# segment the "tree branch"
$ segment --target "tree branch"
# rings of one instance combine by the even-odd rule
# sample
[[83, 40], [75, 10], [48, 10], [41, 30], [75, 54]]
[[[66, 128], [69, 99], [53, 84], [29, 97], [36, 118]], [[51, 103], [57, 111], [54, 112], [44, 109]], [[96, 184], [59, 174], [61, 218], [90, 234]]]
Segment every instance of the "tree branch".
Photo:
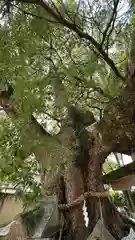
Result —
[[[101, 167], [104, 162], [106, 157], [112, 152], [116, 152], [130, 154], [135, 151], [135, 93], [133, 85], [130, 88], [128, 84], [121, 92], [120, 95], [112, 100], [105, 110], [103, 117], [98, 124], [90, 130], [91, 140], [93, 136], [93, 141], [91, 141], [90, 150], [90, 161], [88, 167], [90, 174], [89, 173], [88, 183], [91, 190], [93, 186], [95, 187], [94, 182], [96, 177], [101, 174]], [[134, 162], [127, 167], [125, 166], [121, 169], [114, 172], [107, 176], [103, 178], [104, 183], [110, 183], [110, 181], [114, 180], [118, 177], [124, 176], [135, 172]], [[131, 54], [131, 63], [134, 63], [134, 66], [131, 66], [131, 70], [133, 70], [132, 74], [127, 81], [134, 80], [135, 82], [135, 31], [133, 35]], [[100, 185], [100, 178], [97, 186], [97, 190]], [[96, 171], [98, 175], [94, 175]]]
[[46, 1], [42, 0], [19, 0], [15, 2], [20, 2], [27, 3], [36, 4], [42, 7], [45, 11], [62, 25], [73, 31], [81, 38], [88, 40], [96, 49], [100, 54], [104, 60], [110, 67], [115, 73], [117, 77], [119, 77], [121, 80], [125, 82], [125, 78], [124, 77], [119, 71], [115, 65], [115, 63], [113, 61], [103, 49], [100, 43], [97, 42], [92, 36], [87, 33], [83, 32], [76, 24], [69, 21], [64, 18], [63, 17], [63, 16], [54, 11], [47, 3]]
[[[115, 18], [117, 12], [117, 8], [118, 6], [119, 0], [116, 0], [116, 3], [114, 0], [114, 6], [112, 14], [110, 19], [106, 27], [106, 28], [103, 33], [103, 37], [101, 45], [104, 43], [107, 33], [109, 29]], [[112, 27], [111, 31], [112, 33], [112, 29], [113, 29]]]
[[37, 15], [28, 11], [25, 10], [19, 7], [14, 4], [11, 3], [11, 7], [12, 6], [16, 8], [25, 15], [27, 15], [43, 20], [45, 20], [51, 23], [59, 23], [55, 21], [52, 21], [46, 18], [39, 15]]
[[47, 4], [47, 3], [41, 0], [39, 1], [39, 5], [43, 7], [49, 14], [57, 20], [63, 25], [72, 30], [81, 38], [83, 38], [89, 40], [92, 45], [98, 50], [102, 57], [112, 69], [115, 73], [117, 77], [118, 77], [122, 80], [125, 81], [124, 76], [122, 76], [120, 72], [119, 72], [112, 59], [110, 59], [108, 55], [103, 49], [100, 43], [99, 43], [91, 36], [87, 33], [84, 32], [73, 23], [70, 22], [65, 19], [61, 16], [60, 16], [51, 9]]

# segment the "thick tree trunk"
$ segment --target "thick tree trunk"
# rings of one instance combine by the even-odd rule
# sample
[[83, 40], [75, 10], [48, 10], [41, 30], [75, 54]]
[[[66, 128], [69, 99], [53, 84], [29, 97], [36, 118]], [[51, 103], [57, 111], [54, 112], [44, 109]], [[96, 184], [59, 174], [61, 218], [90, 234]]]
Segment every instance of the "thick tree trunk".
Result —
[[[85, 136], [85, 142], [84, 139], [84, 133], [83, 135], [83, 141], [84, 145], [80, 145], [81, 152], [72, 165], [66, 170], [64, 178], [64, 182], [66, 191], [65, 195], [66, 203], [71, 204], [75, 200], [82, 194], [87, 191], [100, 192], [105, 192], [102, 180], [102, 165], [106, 157], [110, 151], [110, 147], [106, 148], [102, 145], [98, 137], [97, 145], [90, 143], [88, 144], [89, 139]], [[109, 197], [99, 200], [99, 198], [93, 197], [89, 197], [87, 200], [87, 205], [89, 220], [89, 225], [87, 229], [85, 226], [84, 219], [82, 210], [83, 202], [75, 207], [67, 211], [64, 211], [64, 215], [67, 223], [68, 223], [68, 230], [64, 239], [70, 240], [78, 240], [87, 239], [96, 224], [101, 217], [100, 204], [102, 208], [102, 214], [104, 223], [109, 232], [114, 236], [116, 240], [120, 240], [123, 236], [127, 235], [131, 226], [135, 228], [134, 224], [129, 220], [121, 215], [117, 210], [113, 204]], [[91, 149], [86, 151], [86, 145], [91, 147]], [[82, 142], [80, 139], [80, 143]]]
[[[93, 197], [89, 197], [87, 200], [87, 205], [89, 220], [89, 225], [87, 229], [85, 226], [84, 219], [82, 210], [83, 202], [75, 207], [70, 209], [67, 211], [63, 211], [67, 224], [68, 222], [66, 236], [62, 239], [73, 240], [78, 240], [87, 239], [99, 219], [101, 218], [100, 203], [102, 207], [102, 211], [103, 219], [104, 223], [109, 232], [114, 236], [116, 240], [120, 240], [124, 236], [128, 234], [130, 227], [135, 228], [134, 224], [120, 214], [116, 209], [109, 197], [99, 200], [99, 198]], [[65, 178], [66, 194], [66, 203], [70, 204], [75, 200], [82, 194], [84, 193], [84, 187], [85, 183], [83, 183], [83, 177], [80, 170], [72, 166], [69, 171]], [[100, 181], [101, 176], [97, 169], [97, 175], [95, 171], [89, 172], [89, 179], [91, 175], [92, 184], [88, 184], [88, 191], [104, 191], [104, 187], [102, 181]], [[94, 175], [94, 181], [92, 179]]]
[[[68, 127], [67, 130], [68, 134], [63, 133], [62, 144], [65, 140], [65, 146], [72, 148], [72, 142], [74, 138], [74, 130], [79, 141], [79, 146], [76, 153], [76, 149], [74, 149], [75, 155], [72, 163], [73, 165], [64, 173], [64, 194], [63, 192], [64, 199], [61, 203], [71, 203], [80, 195], [87, 191], [104, 191], [103, 183], [101, 179], [102, 175], [102, 165], [104, 162], [106, 157], [111, 151], [120, 152], [131, 153], [135, 151], [135, 118], [134, 114], [135, 104], [135, 92], [133, 88], [125, 88], [122, 92], [118, 99], [114, 100], [106, 110], [102, 119], [95, 129], [89, 135], [85, 129], [85, 126], [90, 125], [91, 121], [86, 124], [86, 118], [83, 116], [71, 116], [71, 119], [74, 125], [70, 128], [71, 134]], [[66, 234], [66, 239], [69, 240], [79, 240], [85, 239], [90, 233], [98, 220], [100, 216], [99, 205], [99, 200], [93, 197], [89, 197], [87, 204], [90, 222], [89, 221], [89, 226], [86, 230], [83, 219], [82, 208], [83, 203], [74, 208], [69, 211], [64, 213], [65, 218], [68, 224]], [[109, 199], [104, 199], [102, 202], [103, 216], [105, 225], [116, 239], [120, 239], [125, 234], [125, 230], [129, 230], [132, 225], [130, 221], [120, 215], [113, 206]], [[33, 130], [30, 136], [36, 136], [37, 132], [39, 137], [43, 135], [43, 139], [40, 147], [34, 145], [34, 151], [38, 161], [44, 166], [44, 164], [48, 156], [44, 147], [44, 134], [32, 122], [31, 127]], [[54, 142], [51, 136], [52, 143]]]
[[[80, 169], [73, 165], [69, 167], [69, 169], [65, 172], [65, 176], [66, 194], [66, 199], [68, 204], [70, 204], [77, 199], [80, 195], [84, 193], [84, 184], [82, 175]], [[70, 222], [69, 228], [68, 230], [66, 239], [82, 239], [85, 235], [84, 220], [82, 208], [82, 203], [73, 208], [69, 209], [66, 216]]]

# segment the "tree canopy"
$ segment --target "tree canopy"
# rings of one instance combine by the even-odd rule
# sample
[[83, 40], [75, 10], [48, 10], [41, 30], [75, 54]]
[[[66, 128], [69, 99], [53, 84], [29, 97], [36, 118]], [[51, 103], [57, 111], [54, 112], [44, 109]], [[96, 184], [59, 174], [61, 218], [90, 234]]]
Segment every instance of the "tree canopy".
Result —
[[[0, 153], [1, 181], [6, 181], [19, 182], [29, 187], [34, 186], [37, 188], [37, 183], [33, 183], [36, 172], [41, 170], [36, 162], [30, 158], [30, 163], [28, 158], [32, 153], [46, 171], [57, 169], [60, 163], [68, 164], [73, 157], [73, 145], [78, 152], [78, 139], [70, 144], [67, 139], [72, 136], [65, 137], [65, 126], [69, 135], [69, 130], [66, 124], [67, 120], [66, 118], [67, 110], [70, 106], [74, 106], [82, 112], [82, 117], [85, 121], [84, 125], [88, 126], [103, 119], [104, 110], [115, 98], [126, 85], [127, 81], [125, 73], [128, 66], [128, 59], [131, 43], [131, 33], [133, 29], [135, 19], [134, 2], [128, 3], [125, 1], [116, 0], [78, 1], [71, 0], [65, 1], [48, 1], [36, 0], [4, 1], [0, 1], [1, 11], [0, 40], [0, 105], [7, 115], [0, 118]], [[75, 140], [75, 132], [73, 137]]]

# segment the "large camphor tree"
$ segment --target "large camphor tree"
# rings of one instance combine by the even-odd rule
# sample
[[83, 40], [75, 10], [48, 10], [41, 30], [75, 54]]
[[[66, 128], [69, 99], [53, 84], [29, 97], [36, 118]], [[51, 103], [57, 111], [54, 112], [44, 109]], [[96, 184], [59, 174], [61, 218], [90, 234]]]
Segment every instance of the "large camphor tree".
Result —
[[[112, 152], [124, 153], [129, 155], [135, 151], [135, 34], [134, 30], [135, 18], [134, 0], [130, 2], [115, 0], [56, 1], [34, 0], [4, 0], [0, 1], [1, 11], [0, 42], [0, 106], [6, 113], [8, 117], [1, 117], [0, 124], [0, 131], [1, 179], [7, 180], [6, 175], [14, 181], [15, 175], [11, 172], [19, 174], [22, 170], [24, 179], [27, 179], [29, 187], [33, 184], [36, 168], [34, 164], [36, 160], [40, 167], [41, 180], [43, 194], [58, 194], [59, 204], [71, 204], [82, 194], [86, 192], [104, 192], [104, 186], [102, 180], [102, 167], [108, 155]], [[66, 239], [85, 239], [90, 233], [100, 217], [99, 199], [95, 197], [87, 197], [87, 205], [89, 220], [89, 227], [85, 227], [82, 211], [82, 203], [63, 213], [67, 224], [65, 232]], [[103, 197], [101, 201], [103, 217], [105, 226], [116, 239], [120, 239], [129, 232], [132, 222], [118, 213], [108, 197]], [[31, 154], [35, 155], [35, 160], [26, 161]], [[35, 191], [37, 186], [35, 183]]]

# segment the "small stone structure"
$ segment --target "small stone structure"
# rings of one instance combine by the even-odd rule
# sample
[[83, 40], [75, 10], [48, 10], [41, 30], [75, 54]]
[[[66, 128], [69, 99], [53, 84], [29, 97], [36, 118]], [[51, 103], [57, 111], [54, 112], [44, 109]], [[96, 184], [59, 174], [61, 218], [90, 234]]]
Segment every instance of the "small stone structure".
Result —
[[38, 239], [52, 240], [54, 236], [57, 232], [59, 232], [61, 224], [60, 220], [59, 215], [57, 200], [56, 196], [48, 196], [50, 197], [46, 197], [44, 202], [40, 204], [40, 206], [39, 207], [28, 212], [24, 213], [21, 214], [8, 224], [7, 225], [0, 228], [0, 240], [28, 240], [34, 239], [34, 240]]

